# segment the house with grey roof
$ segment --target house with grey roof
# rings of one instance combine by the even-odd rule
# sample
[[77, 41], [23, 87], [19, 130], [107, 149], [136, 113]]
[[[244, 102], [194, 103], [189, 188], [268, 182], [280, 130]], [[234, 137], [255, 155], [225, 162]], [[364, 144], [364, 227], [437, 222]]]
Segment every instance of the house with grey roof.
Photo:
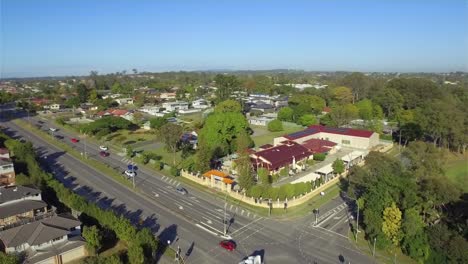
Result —
[[23, 186], [6, 186], [4, 187], [0, 187], [0, 230], [3, 230], [12, 226], [33, 221], [47, 213], [47, 204], [42, 199], [40, 190]]
[[7, 253], [25, 253], [27, 257], [26, 263], [65, 263], [74, 259], [83, 257], [86, 253], [84, 240], [81, 237], [81, 222], [70, 216], [56, 216], [47, 218], [6, 230], [0, 232], [0, 251]]

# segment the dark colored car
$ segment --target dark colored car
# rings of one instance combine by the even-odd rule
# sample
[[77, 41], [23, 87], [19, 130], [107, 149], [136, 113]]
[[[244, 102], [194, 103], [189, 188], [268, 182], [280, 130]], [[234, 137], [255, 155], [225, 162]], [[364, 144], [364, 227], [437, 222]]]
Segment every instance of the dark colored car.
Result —
[[104, 151], [100, 151], [99, 155], [103, 157], [108, 157], [110, 154], [108, 152]]
[[71, 142], [74, 143], [80, 142], [79, 141], [79, 139], [73, 138], [71, 138]]
[[59, 139], [63, 139], [64, 137], [61, 135], [55, 135], [55, 138]]
[[221, 247], [229, 251], [232, 251], [236, 249], [236, 245], [234, 241], [230, 240], [223, 240], [225, 241], [221, 241], [219, 244]]
[[188, 193], [186, 189], [182, 187], [177, 187], [176, 190], [176, 192], [181, 193], [179, 194], [186, 195]]

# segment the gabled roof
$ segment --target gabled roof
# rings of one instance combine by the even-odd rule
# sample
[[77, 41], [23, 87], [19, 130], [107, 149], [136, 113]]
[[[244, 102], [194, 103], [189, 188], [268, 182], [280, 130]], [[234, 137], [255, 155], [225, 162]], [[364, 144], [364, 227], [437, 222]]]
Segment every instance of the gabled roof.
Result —
[[[291, 164], [294, 160], [298, 161], [312, 155], [308, 150], [308, 149], [294, 142], [290, 141], [282, 145], [278, 145], [278, 146], [257, 152], [252, 155], [254, 155], [260, 158], [260, 157], [269, 162], [269, 167], [272, 169], [279, 168]], [[253, 161], [255, 164], [258, 160], [259, 164], [262, 161], [253, 157]]]
[[355, 129], [347, 128], [339, 128], [329, 127], [318, 125], [314, 125], [310, 126], [306, 129], [305, 130], [286, 135], [284, 137], [290, 140], [292, 140], [308, 136], [319, 133], [325, 133], [345, 135], [350, 136], [363, 137], [367, 138], [371, 137], [374, 133], [375, 132], [364, 130]]
[[31, 246], [34, 245], [38, 245], [66, 235], [70, 232], [70, 229], [81, 225], [81, 222], [75, 219], [58, 216], [53, 216], [55, 217], [48, 218], [23, 225], [0, 232], [0, 239], [6, 247], [15, 247], [27, 243]]
[[37, 189], [31, 188], [24, 186], [6, 186], [4, 187], [0, 187], [0, 205], [6, 202], [14, 201], [15, 200], [19, 200], [25, 197], [31, 196], [35, 196], [41, 193], [41, 191]]
[[13, 163], [10, 159], [4, 158], [0, 158], [0, 166], [12, 164]]
[[22, 200], [20, 201], [4, 205], [0, 207], [0, 219], [20, 214], [34, 210], [42, 208], [47, 207], [47, 203], [44, 202], [40, 200]]
[[319, 139], [310, 139], [300, 144], [303, 146], [313, 153], [322, 153], [327, 152], [332, 148], [338, 144], [335, 143], [327, 140]]

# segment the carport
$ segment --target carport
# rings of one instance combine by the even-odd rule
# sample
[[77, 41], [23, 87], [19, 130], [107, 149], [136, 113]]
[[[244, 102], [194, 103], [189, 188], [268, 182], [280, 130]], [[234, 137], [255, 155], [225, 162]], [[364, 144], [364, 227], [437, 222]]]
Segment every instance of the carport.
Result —
[[323, 167], [320, 168], [315, 171], [318, 174], [324, 177], [326, 182], [327, 181], [328, 181], [329, 178], [328, 178], [330, 174], [333, 174], [333, 171], [332, 164], [328, 164]]

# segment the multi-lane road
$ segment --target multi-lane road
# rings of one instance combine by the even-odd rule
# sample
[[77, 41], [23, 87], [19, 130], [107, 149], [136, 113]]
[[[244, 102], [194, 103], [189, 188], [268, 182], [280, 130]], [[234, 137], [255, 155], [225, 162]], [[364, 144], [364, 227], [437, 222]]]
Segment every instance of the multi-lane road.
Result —
[[[44, 163], [54, 172], [55, 177], [79, 194], [103, 207], [110, 208], [124, 215], [136, 223], [152, 228], [154, 234], [160, 238], [163, 244], [170, 239], [172, 248], [181, 247], [182, 255], [186, 255], [186, 263], [237, 263], [243, 258], [255, 252], [262, 252], [267, 263], [374, 263], [371, 258], [357, 250], [348, 240], [347, 233], [350, 219], [347, 207], [341, 200], [336, 200], [324, 206], [319, 213], [330, 217], [321, 219], [318, 226], [313, 225], [315, 219], [313, 213], [304, 218], [288, 221], [280, 221], [259, 216], [235, 204], [228, 203], [214, 195], [186, 186], [188, 194], [184, 195], [177, 193], [174, 188], [183, 185], [172, 177], [167, 177], [144, 168], [138, 168], [136, 180], [137, 192], [123, 185], [79, 159], [50, 144], [38, 135], [11, 122], [10, 118], [23, 118], [33, 125], [40, 125], [44, 130], [55, 126], [50, 122], [37, 117], [25, 118], [21, 114], [3, 109], [1, 116], [2, 125], [6, 133], [32, 141]], [[111, 151], [111, 155], [107, 157], [98, 156], [100, 146], [87, 142], [71, 143], [70, 138], [78, 138], [78, 135], [65, 131], [59, 131], [55, 134], [63, 136], [63, 141], [80, 151], [85, 149], [89, 156], [121, 172], [127, 168], [128, 160]], [[224, 231], [223, 219], [227, 219], [227, 233], [239, 245], [234, 252], [228, 252], [218, 246]]]

